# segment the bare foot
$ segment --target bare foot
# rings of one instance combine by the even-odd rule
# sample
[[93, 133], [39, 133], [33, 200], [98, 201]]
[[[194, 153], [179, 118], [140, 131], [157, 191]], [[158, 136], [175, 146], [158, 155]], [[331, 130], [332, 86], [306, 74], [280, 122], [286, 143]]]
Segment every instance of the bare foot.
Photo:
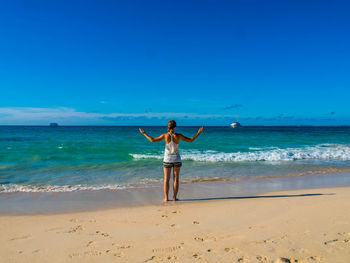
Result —
[[166, 197], [163, 201], [164, 203], [168, 203], [168, 199]]
[[178, 198], [174, 197], [173, 198], [173, 202], [175, 202], [179, 200]]

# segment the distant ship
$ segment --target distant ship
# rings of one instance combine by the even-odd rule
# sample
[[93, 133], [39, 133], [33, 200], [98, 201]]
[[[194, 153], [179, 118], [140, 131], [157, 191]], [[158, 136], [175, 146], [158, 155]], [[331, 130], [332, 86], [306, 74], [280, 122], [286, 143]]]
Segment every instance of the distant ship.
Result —
[[242, 126], [239, 122], [238, 122], [234, 122], [229, 125], [233, 128], [243, 127]]
[[58, 123], [50, 123], [49, 126], [52, 127], [57, 127], [58, 125]]
[[230, 124], [231, 127], [233, 128], [237, 128], [242, 127], [242, 126], [239, 121], [239, 116], [237, 113], [237, 121]]

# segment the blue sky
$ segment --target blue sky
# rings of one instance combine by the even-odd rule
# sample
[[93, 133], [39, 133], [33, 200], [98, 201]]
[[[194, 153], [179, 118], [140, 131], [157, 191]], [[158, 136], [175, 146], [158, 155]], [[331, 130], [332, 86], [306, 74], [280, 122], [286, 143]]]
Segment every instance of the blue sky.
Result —
[[226, 125], [235, 120], [235, 113], [239, 112], [241, 122], [246, 125], [350, 125], [350, 109], [348, 101], [350, 96], [350, 4], [346, 1], [266, 1], [241, 0], [219, 1], [20, 1], [1, 1], [0, 18], [0, 124], [46, 124], [50, 122], [71, 125], [163, 125], [173, 118], [181, 125]]

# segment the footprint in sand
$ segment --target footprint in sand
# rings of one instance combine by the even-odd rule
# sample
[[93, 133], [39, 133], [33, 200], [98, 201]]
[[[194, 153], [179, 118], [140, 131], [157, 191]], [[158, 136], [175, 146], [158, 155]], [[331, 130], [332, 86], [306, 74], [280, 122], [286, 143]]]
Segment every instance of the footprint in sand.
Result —
[[193, 224], [199, 224], [201, 222], [197, 221], [193, 221]]
[[298, 263], [299, 261], [297, 259], [293, 260], [295, 259], [284, 258], [286, 257], [281, 257], [279, 258], [273, 262], [276, 263]]
[[152, 249], [152, 251], [153, 253], [158, 252], [158, 253], [161, 252], [173, 252], [182, 248], [181, 246], [171, 246], [173, 247], [160, 248], [156, 248]]
[[206, 236], [205, 238], [201, 237], [194, 237], [194, 240], [204, 242], [204, 241], [207, 242], [217, 241], [217, 238], [213, 236]]
[[152, 261], [157, 257], [155, 256], [151, 256], [150, 258], [145, 260], [144, 263], [147, 262]]
[[177, 260], [177, 256], [167, 256], [166, 259], [169, 260], [173, 260], [171, 259], [176, 260]]
[[272, 239], [267, 239], [263, 240], [263, 243], [275, 243], [273, 244], [277, 243], [277, 241], [271, 238]]
[[324, 245], [338, 245], [336, 246], [346, 245], [350, 244], [349, 239], [334, 239], [332, 240], [331, 240], [324, 242]]
[[232, 252], [237, 253], [242, 252], [237, 248], [224, 248], [224, 251], [227, 253]]
[[331, 240], [324, 242], [324, 245], [333, 244], [335, 244], [333, 243], [340, 241], [338, 239], [334, 239], [332, 240]]
[[109, 237], [109, 234], [104, 232], [98, 231], [95, 232], [95, 233], [100, 235], [104, 237]]
[[113, 253], [113, 256], [118, 257], [123, 257], [124, 255], [125, 254], [121, 252], [120, 252]]
[[66, 233], [73, 233], [80, 232], [84, 229], [82, 225], [77, 225], [79, 226], [73, 227]]
[[203, 239], [207, 242], [214, 242], [212, 241], [216, 242], [218, 238], [214, 236], [207, 236]]
[[311, 260], [316, 261], [322, 261], [323, 260], [323, 256], [312, 256], [308, 258]]
[[288, 237], [285, 233], [284, 235], [283, 235], [279, 238], [282, 240]]
[[247, 262], [248, 260], [248, 259], [244, 257], [240, 257], [237, 261], [239, 263]]
[[120, 257], [124, 256], [124, 253], [123, 252], [119, 252], [113, 251], [110, 249], [109, 249], [105, 251], [105, 254], [112, 254], [113, 252], [113, 256]]
[[181, 212], [178, 211], [172, 211], [172, 213], [177, 214]]
[[27, 235], [19, 237], [15, 237], [9, 240], [12, 241], [24, 239], [28, 239], [27, 238], [31, 237], [30, 233], [29, 235]]
[[131, 248], [131, 245], [123, 245], [112, 243], [112, 246], [114, 246], [118, 249], [127, 249]]
[[89, 251], [85, 251], [83, 254], [87, 256], [100, 256], [104, 253], [101, 251], [95, 250], [91, 250]]
[[70, 258], [79, 257], [83, 254], [76, 252], [69, 255]]
[[256, 259], [260, 262], [259, 263], [267, 262], [268, 258], [265, 256], [258, 255], [257, 257], [256, 255]]
[[144, 261], [143, 261], [144, 263], [149, 262], [155, 260], [157, 260], [157, 262], [160, 261], [173, 260], [171, 259], [176, 260], [178, 259], [177, 256], [163, 256], [163, 257], [152, 255], [154, 256], [152, 256]]
[[204, 242], [204, 238], [200, 237], [195, 237], [194, 240]]
[[86, 246], [88, 247], [92, 247], [96, 245], [96, 242], [94, 241], [89, 241]]
[[257, 244], [261, 244], [274, 243], [274, 244], [278, 243], [279, 240], [282, 240], [287, 238], [288, 236], [285, 234], [281, 236], [276, 238], [271, 238], [265, 239], [261, 241], [252, 241], [252, 243]]
[[160, 217], [164, 218], [168, 218], [168, 216], [167, 215], [163, 215]]
[[100, 251], [98, 250], [90, 250], [80, 253], [76, 253], [78, 252], [69, 255], [69, 258], [84, 256], [100, 256], [109, 254], [113, 253], [113, 256], [120, 257], [121, 257], [125, 254], [122, 252], [114, 252], [111, 250]]

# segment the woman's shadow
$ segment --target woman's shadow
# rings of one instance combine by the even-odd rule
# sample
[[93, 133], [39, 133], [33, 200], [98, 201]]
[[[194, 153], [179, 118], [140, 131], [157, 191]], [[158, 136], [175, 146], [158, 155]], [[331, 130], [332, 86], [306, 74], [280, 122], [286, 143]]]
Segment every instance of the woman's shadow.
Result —
[[243, 199], [253, 199], [268, 198], [272, 198], [301, 197], [319, 196], [328, 195], [335, 195], [335, 193], [324, 194], [320, 193], [315, 193], [311, 194], [295, 194], [275, 195], [265, 195], [245, 196], [238, 196], [222, 197], [218, 197], [198, 198], [190, 198], [180, 199], [176, 201], [185, 202], [203, 201], [218, 200], [224, 200]]

